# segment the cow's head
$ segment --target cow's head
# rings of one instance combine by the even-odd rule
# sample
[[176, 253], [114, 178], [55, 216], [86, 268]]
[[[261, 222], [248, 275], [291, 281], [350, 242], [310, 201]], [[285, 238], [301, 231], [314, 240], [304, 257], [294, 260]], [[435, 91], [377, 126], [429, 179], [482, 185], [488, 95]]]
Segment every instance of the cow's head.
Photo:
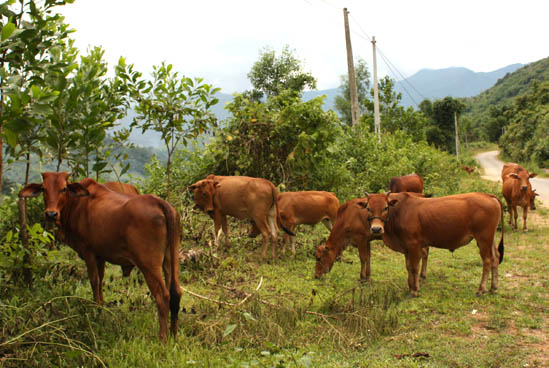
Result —
[[522, 192], [526, 192], [527, 191], [530, 184], [529, 179], [532, 178], [536, 177], [538, 175], [535, 173], [530, 173], [526, 170], [519, 170], [518, 173], [512, 173], [507, 176], [515, 179], [519, 180], [520, 186]]
[[68, 180], [70, 174], [66, 172], [46, 172], [42, 174], [43, 182], [40, 184], [31, 183], [22, 188], [19, 194], [19, 198], [26, 198], [35, 197], [43, 193], [45, 208], [44, 215], [47, 220], [58, 221], [60, 216], [61, 211], [65, 203], [67, 194], [73, 196], [86, 196], [90, 193], [79, 183], [69, 183]]
[[366, 199], [361, 201], [357, 202], [357, 206], [368, 211], [368, 220], [370, 228], [370, 233], [374, 235], [382, 235], [384, 232], [384, 228], [385, 224], [389, 218], [391, 206], [392, 207], [396, 206], [399, 200], [396, 198], [391, 198], [391, 193], [390, 191], [384, 194], [374, 194], [370, 195], [366, 194]]
[[537, 191], [534, 189], [529, 191], [529, 208], [532, 210], [536, 210], [535, 201], [535, 197], [540, 195], [539, 194], [535, 192]]
[[322, 275], [330, 271], [337, 257], [337, 252], [335, 249], [329, 248], [327, 244], [321, 244], [316, 248], [315, 253], [316, 262], [315, 271], [315, 278], [321, 278]]
[[214, 212], [214, 198], [216, 191], [216, 189], [219, 184], [219, 182], [213, 180], [205, 179], [197, 182], [189, 187], [188, 189], [193, 192], [194, 198], [195, 203], [197, 207], [208, 214], [212, 216]]

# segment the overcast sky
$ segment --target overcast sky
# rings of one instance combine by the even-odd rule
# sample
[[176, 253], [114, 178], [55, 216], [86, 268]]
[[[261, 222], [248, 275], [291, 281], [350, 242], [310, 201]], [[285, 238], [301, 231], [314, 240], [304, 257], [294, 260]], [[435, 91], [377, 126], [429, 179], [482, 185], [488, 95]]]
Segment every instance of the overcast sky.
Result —
[[[379, 51], [407, 78], [421, 69], [440, 69], [456, 66], [465, 67], [476, 72], [490, 72], [514, 63], [530, 63], [549, 56], [548, 0], [467, 0], [457, 1], [435, 0], [396, 0], [380, 1], [350, 0], [269, 0], [198, 0], [194, 1], [180, 0], [77, 0], [73, 3], [60, 8], [67, 21], [77, 31], [72, 36], [83, 54], [89, 46], [103, 46], [111, 69], [120, 56], [124, 56], [128, 63], [135, 63], [136, 69], [148, 75], [153, 66], [165, 61], [174, 65], [174, 69], [189, 77], [201, 77], [227, 94], [251, 88], [246, 75], [259, 57], [261, 49], [267, 46], [278, 52], [286, 45], [295, 50], [295, 55], [304, 62], [305, 70], [311, 72], [317, 80], [317, 89], [325, 89], [339, 86], [340, 75], [347, 73], [342, 7], [347, 7], [350, 12], [350, 26], [355, 60], [361, 56], [372, 67], [372, 48], [369, 38], [375, 36]], [[392, 73], [378, 54], [378, 72], [380, 77], [387, 74], [395, 79], [401, 79], [400, 75]]]

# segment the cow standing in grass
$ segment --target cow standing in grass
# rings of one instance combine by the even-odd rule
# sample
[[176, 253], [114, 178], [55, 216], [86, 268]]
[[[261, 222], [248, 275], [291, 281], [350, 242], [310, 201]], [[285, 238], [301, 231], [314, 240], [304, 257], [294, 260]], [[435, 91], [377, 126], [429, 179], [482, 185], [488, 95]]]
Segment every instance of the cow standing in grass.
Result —
[[408, 284], [411, 296], [418, 296], [419, 286], [419, 263], [423, 247], [432, 246], [452, 251], [467, 244], [474, 238], [477, 242], [482, 260], [483, 268], [481, 280], [477, 295], [485, 294], [488, 275], [491, 270], [491, 291], [497, 290], [498, 284], [498, 266], [503, 258], [503, 223], [499, 247], [495, 247], [494, 238], [499, 222], [503, 220], [503, 206], [497, 197], [483, 193], [468, 193], [436, 198], [427, 198], [415, 196], [410, 193], [389, 193], [385, 194], [372, 194], [357, 203], [369, 216], [369, 231], [373, 234], [382, 235], [384, 243], [393, 250], [404, 254], [408, 273]]
[[[278, 192], [275, 186], [269, 181], [265, 179], [242, 176], [218, 176], [210, 175], [205, 179], [190, 185], [189, 190], [193, 192], [193, 196], [197, 207], [211, 216], [214, 220], [216, 239], [221, 229], [225, 235], [225, 246], [229, 248], [229, 232], [226, 215], [241, 219], [250, 219], [255, 223], [262, 235], [263, 241], [262, 257], [265, 258], [269, 241], [272, 246], [272, 258], [276, 258], [276, 250], [278, 239], [278, 225], [279, 211], [277, 203]], [[294, 234], [283, 226], [283, 230], [292, 236]]]
[[516, 230], [518, 227], [517, 221], [518, 215], [517, 207], [521, 207], [523, 214], [523, 231], [528, 232], [527, 221], [528, 209], [535, 210], [535, 198], [538, 194], [533, 190], [529, 179], [535, 177], [537, 173], [530, 173], [520, 165], [513, 163], [507, 163], [503, 166], [502, 173], [502, 179], [503, 183], [502, 188], [503, 195], [507, 204], [509, 215], [509, 224]]
[[69, 183], [69, 173], [47, 172], [42, 174], [43, 180], [42, 184], [28, 184], [18, 193], [22, 198], [35, 197], [43, 193], [46, 219], [58, 222], [68, 245], [76, 251], [86, 264], [95, 302], [104, 303], [102, 287], [106, 262], [127, 267], [136, 266], [142, 271], [159, 313], [160, 339], [166, 342], [168, 335], [168, 315], [171, 311], [171, 333], [175, 338], [177, 331], [178, 313], [181, 294], [179, 283], [179, 254], [180, 220], [174, 208], [164, 200], [152, 195], [129, 196], [115, 192], [89, 178], [77, 183]]

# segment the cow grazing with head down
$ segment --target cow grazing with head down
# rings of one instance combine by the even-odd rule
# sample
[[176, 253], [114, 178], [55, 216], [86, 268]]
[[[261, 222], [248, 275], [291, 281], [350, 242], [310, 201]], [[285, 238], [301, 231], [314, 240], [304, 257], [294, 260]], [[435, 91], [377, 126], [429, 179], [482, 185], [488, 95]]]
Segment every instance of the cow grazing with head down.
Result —
[[151, 195], [128, 196], [113, 191], [91, 179], [85, 179], [78, 183], [69, 183], [69, 173], [46, 172], [42, 174], [43, 180], [42, 184], [28, 184], [18, 193], [22, 198], [35, 197], [43, 193], [46, 218], [59, 224], [67, 242], [86, 263], [94, 299], [98, 303], [104, 303], [102, 286], [106, 261], [124, 267], [137, 266], [143, 273], [148, 286], [156, 303], [159, 315], [160, 339], [166, 341], [168, 333], [168, 315], [171, 311], [171, 333], [175, 337], [177, 330], [178, 313], [181, 294], [178, 277], [179, 271], [179, 246], [180, 224], [179, 216], [172, 206], [158, 197]]
[[527, 221], [528, 209], [535, 210], [535, 198], [538, 194], [533, 190], [529, 179], [535, 177], [537, 173], [530, 173], [520, 165], [513, 163], [507, 163], [503, 166], [502, 175], [503, 184], [502, 189], [503, 195], [506, 201], [509, 213], [509, 224], [516, 230], [518, 226], [517, 221], [518, 215], [517, 206], [521, 207], [523, 211], [523, 230], [527, 233]]
[[419, 263], [422, 247], [431, 246], [452, 251], [467, 244], [474, 238], [477, 242], [483, 264], [482, 279], [476, 295], [480, 295], [486, 292], [486, 283], [491, 269], [491, 290], [496, 290], [498, 286], [498, 266], [503, 258], [503, 223], [499, 248], [495, 246], [494, 239], [498, 224], [503, 220], [503, 206], [497, 197], [483, 193], [468, 193], [436, 198], [427, 198], [416, 196], [410, 193], [371, 194], [356, 204], [368, 213], [370, 230], [372, 234], [382, 235], [384, 243], [393, 250], [404, 254], [408, 273], [408, 284], [412, 296], [417, 296], [419, 289]]
[[[278, 225], [279, 211], [277, 203], [278, 192], [275, 186], [269, 181], [265, 179], [242, 176], [218, 176], [210, 175], [205, 179], [201, 180], [189, 186], [189, 190], [193, 192], [194, 200], [197, 207], [214, 219], [215, 233], [217, 238], [220, 227], [225, 235], [225, 246], [229, 247], [229, 234], [226, 216], [230, 216], [240, 219], [251, 219], [256, 225], [262, 234], [263, 244], [262, 257], [265, 258], [269, 241], [272, 245], [272, 257], [275, 258], [279, 232]], [[284, 227], [282, 228], [291, 235], [296, 235]]]
[[375, 236], [370, 232], [366, 213], [359, 208], [356, 204], [366, 198], [357, 198], [346, 202], [339, 207], [336, 219], [332, 228], [328, 239], [325, 244], [319, 245], [315, 251], [316, 264], [315, 269], [315, 277], [319, 278], [324, 274], [330, 271], [335, 261], [342, 253], [349, 243], [358, 248], [361, 264], [360, 279], [365, 280], [369, 278], [371, 273], [370, 268], [370, 241], [374, 239], [381, 239], [381, 236]]

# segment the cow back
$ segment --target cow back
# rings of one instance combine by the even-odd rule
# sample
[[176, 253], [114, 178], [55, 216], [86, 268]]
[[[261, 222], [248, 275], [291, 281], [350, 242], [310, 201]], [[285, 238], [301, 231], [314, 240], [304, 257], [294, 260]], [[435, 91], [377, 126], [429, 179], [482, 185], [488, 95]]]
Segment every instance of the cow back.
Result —
[[423, 179], [417, 174], [413, 173], [408, 175], [392, 178], [390, 180], [388, 190], [394, 193], [406, 192], [410, 192], [423, 193]]
[[322, 191], [302, 191], [298, 192], [283, 192], [278, 194], [278, 202], [281, 218], [291, 218], [291, 222], [297, 224], [309, 224], [313, 225], [324, 219], [328, 218], [333, 221], [336, 219], [339, 206], [339, 201], [333, 193]]

